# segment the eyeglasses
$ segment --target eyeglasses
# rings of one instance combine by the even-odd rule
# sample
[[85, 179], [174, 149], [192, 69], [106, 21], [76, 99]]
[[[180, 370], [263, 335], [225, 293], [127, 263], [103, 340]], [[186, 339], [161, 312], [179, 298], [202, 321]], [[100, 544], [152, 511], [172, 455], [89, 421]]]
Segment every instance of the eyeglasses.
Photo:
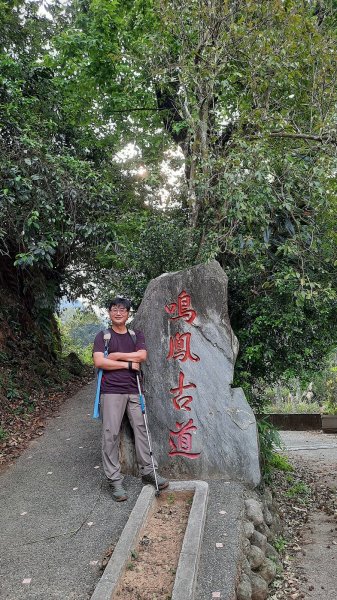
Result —
[[124, 314], [128, 312], [128, 310], [124, 307], [114, 306], [109, 310], [114, 314], [115, 314], [119, 313]]

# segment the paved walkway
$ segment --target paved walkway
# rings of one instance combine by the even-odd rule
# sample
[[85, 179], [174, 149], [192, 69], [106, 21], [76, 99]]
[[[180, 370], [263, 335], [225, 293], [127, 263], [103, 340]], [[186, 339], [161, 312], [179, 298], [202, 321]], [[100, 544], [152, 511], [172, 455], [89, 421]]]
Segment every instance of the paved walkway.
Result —
[[[100, 450], [100, 423], [91, 418], [95, 384], [89, 384], [60, 408], [59, 415], [49, 420], [44, 435], [32, 441], [20, 458], [0, 476], [0, 596], [2, 600], [89, 600], [100, 576], [99, 564], [106, 550], [118, 540], [142, 487], [140, 479], [129, 476], [125, 480], [130, 499], [123, 503], [114, 503], [102, 472]], [[224, 599], [233, 597], [236, 577], [236, 561], [239, 549], [239, 533], [243, 503], [243, 489], [242, 485], [221, 481], [209, 481], [209, 499], [196, 595], [196, 600], [207, 600], [216, 591]]]
[[[304, 552], [297, 557], [293, 564], [301, 575], [302, 583], [301, 589], [306, 600], [337, 600], [337, 515], [327, 515], [325, 511], [317, 509], [310, 514], [309, 520], [303, 527], [301, 544]], [[286, 452], [290, 458], [295, 458], [297, 463], [318, 475], [323, 489], [329, 487], [332, 493], [337, 493], [337, 434], [323, 434], [322, 432], [285, 431], [280, 434], [286, 448]]]
[[8, 600], [76, 600], [89, 598], [100, 576], [99, 563], [106, 549], [118, 539], [141, 489], [140, 479], [128, 477], [126, 483], [130, 496], [129, 501], [119, 505], [112, 500], [109, 489], [103, 478], [100, 453], [100, 423], [91, 418], [94, 390], [94, 384], [89, 384], [60, 408], [59, 416], [49, 420], [44, 435], [32, 441], [27, 449], [15, 463], [0, 476], [0, 554], [1, 560], [0, 598]]
[[326, 461], [336, 467], [337, 463], [337, 434], [325, 434], [320, 431], [280, 431], [280, 436], [288, 454], [295, 456], [300, 456], [307, 459], [312, 459], [315, 461]]

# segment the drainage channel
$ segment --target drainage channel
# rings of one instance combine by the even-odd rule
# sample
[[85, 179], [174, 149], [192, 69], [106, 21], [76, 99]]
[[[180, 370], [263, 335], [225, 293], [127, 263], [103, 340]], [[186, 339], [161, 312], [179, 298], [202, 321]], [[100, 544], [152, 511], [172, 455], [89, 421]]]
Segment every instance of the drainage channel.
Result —
[[[197, 574], [208, 500], [208, 483], [201, 481], [172, 481], [169, 486], [168, 491], [180, 492], [194, 490], [194, 495], [181, 550], [172, 593], [172, 600], [194, 600]], [[90, 600], [110, 600], [118, 586], [130, 556], [153, 503], [155, 491], [152, 486], [145, 486], [142, 490], [119, 540], [100, 580]]]

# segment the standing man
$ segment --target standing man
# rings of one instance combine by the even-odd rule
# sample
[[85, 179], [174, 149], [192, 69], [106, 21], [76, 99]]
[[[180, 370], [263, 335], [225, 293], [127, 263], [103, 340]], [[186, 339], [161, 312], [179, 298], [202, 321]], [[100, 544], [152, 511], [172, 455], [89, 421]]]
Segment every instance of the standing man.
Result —
[[[102, 458], [104, 471], [112, 487], [113, 497], [116, 501], [125, 501], [128, 497], [126, 492], [122, 485], [123, 477], [120, 472], [119, 453], [119, 433], [125, 409], [134, 432], [136, 455], [143, 482], [155, 485], [155, 481], [144, 420], [141, 410], [136, 376], [140, 369], [140, 364], [146, 360], [147, 354], [143, 332], [136, 331], [136, 344], [133, 340], [126, 327], [131, 304], [127, 298], [117, 297], [110, 302], [109, 309], [109, 314], [111, 321], [111, 335], [108, 358], [104, 356], [104, 341], [103, 332], [98, 333], [94, 341], [94, 363], [96, 368], [103, 369], [100, 406], [103, 424], [102, 439]], [[169, 481], [157, 474], [157, 481], [159, 489], [164, 489], [169, 485]], [[157, 470], [157, 463], [154, 458], [155, 467]]]

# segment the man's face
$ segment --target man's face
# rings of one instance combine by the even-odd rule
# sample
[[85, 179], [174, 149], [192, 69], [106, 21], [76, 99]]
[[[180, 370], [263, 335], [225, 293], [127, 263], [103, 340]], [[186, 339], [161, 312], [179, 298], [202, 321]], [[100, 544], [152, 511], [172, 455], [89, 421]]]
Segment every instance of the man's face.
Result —
[[126, 322], [129, 316], [129, 312], [124, 306], [120, 305], [113, 305], [109, 311], [109, 314], [112, 324], [119, 325], [124, 325]]

